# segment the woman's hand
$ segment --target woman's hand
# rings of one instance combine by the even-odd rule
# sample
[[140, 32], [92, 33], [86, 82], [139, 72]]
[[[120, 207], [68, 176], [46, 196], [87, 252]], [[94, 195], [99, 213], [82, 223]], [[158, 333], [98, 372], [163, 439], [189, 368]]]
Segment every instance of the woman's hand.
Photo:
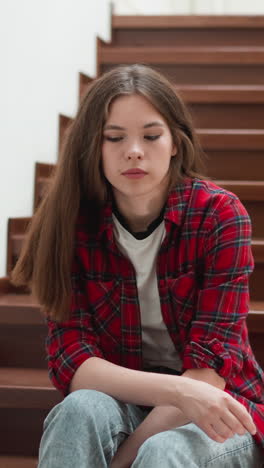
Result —
[[205, 382], [182, 377], [184, 386], [179, 400], [177, 405], [187, 418], [189, 419], [199, 427], [212, 439], [218, 442], [223, 442], [236, 434], [243, 435], [247, 431], [253, 435], [256, 433], [256, 428], [252, 418], [244, 406], [227, 393]]

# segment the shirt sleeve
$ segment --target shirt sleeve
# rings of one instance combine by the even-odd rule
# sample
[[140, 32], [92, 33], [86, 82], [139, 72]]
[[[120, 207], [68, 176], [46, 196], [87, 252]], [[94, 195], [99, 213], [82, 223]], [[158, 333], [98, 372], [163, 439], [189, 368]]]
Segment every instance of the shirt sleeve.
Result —
[[84, 283], [82, 272], [82, 267], [76, 257], [73, 263], [71, 281], [72, 285], [71, 302], [71, 312], [69, 320], [62, 322], [56, 322], [47, 318], [48, 334], [46, 341], [46, 347], [48, 364], [49, 376], [54, 386], [66, 396], [69, 392], [69, 387], [72, 377], [79, 366], [87, 359], [94, 356], [104, 358], [103, 354], [100, 348], [98, 337], [93, 328], [92, 318], [89, 309], [87, 294], [85, 294]]
[[249, 215], [238, 198], [228, 199], [219, 209], [220, 203], [214, 211], [211, 226], [207, 233], [204, 251], [204, 273], [202, 286], [198, 291], [195, 317], [190, 328], [189, 339], [183, 355], [183, 369], [196, 368], [213, 368], [221, 376], [225, 378], [237, 375], [242, 368], [248, 344], [246, 320], [249, 308], [249, 297], [248, 278], [254, 267], [254, 263], [251, 248], [251, 238], [252, 230]]

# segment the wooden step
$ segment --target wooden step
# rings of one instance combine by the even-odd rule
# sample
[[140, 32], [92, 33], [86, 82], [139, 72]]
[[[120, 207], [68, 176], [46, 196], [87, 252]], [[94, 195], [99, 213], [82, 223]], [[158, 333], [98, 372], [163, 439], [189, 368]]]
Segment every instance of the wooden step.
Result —
[[62, 396], [51, 384], [48, 378], [47, 370], [14, 368], [2, 367], [0, 370], [0, 431], [1, 435], [0, 442], [0, 453], [8, 455], [19, 455], [36, 457], [38, 453], [38, 449], [43, 429], [43, 423], [45, 418], [53, 406], [62, 401]]
[[219, 129], [197, 129], [198, 134], [203, 148], [208, 157], [206, 161], [206, 165], [208, 169], [208, 175], [216, 179], [229, 180], [259, 180], [260, 175], [264, 174], [264, 130], [237, 130]]
[[86, 93], [90, 84], [93, 82], [93, 78], [89, 77], [91, 76], [86, 75], [83, 73], [79, 73], [79, 101], [80, 103], [83, 97]]
[[264, 239], [254, 239], [252, 243], [252, 249], [256, 264], [257, 263], [264, 263]]
[[250, 312], [247, 318], [247, 324], [249, 332], [249, 338], [251, 346], [257, 361], [264, 370], [264, 356], [263, 349], [264, 327], [264, 302], [257, 302], [251, 301], [250, 306]]
[[150, 16], [142, 15], [132, 16], [113, 15], [112, 22], [112, 41], [115, 45], [124, 46], [145, 46], [170, 45], [190, 45], [194, 44], [199, 45], [264, 45], [264, 17], [260, 15], [256, 16], [213, 15], [209, 16], [201, 15], [174, 15]]
[[211, 150], [233, 150], [241, 152], [245, 150], [252, 150], [256, 151], [258, 150], [263, 152], [264, 148], [264, 131], [261, 129], [217, 129], [197, 128], [196, 131], [199, 136], [201, 143], [203, 147], [206, 151]]
[[65, 115], [61, 114], [59, 116], [59, 137], [58, 152], [59, 152], [61, 148], [63, 143], [63, 139], [70, 125], [73, 121], [73, 119]]
[[53, 174], [56, 166], [54, 164], [50, 164], [46, 163], [44, 164], [37, 162], [35, 164], [34, 191], [34, 203], [33, 210], [35, 211], [40, 202], [45, 194], [46, 191], [48, 187], [49, 181]]
[[[1, 294], [0, 292], [0, 326], [9, 325], [26, 325], [24, 326], [33, 325], [45, 325], [45, 317], [41, 310], [37, 300], [32, 294], [19, 294], [13, 293]], [[8, 315], [6, 312], [8, 308]]]
[[176, 84], [199, 84], [203, 85], [212, 84], [230, 85], [234, 84], [247, 85], [257, 85], [264, 84], [264, 46], [233, 46], [229, 47], [187, 46], [178, 47], [166, 46], [160, 46], [152, 47], [148, 46], [140, 47], [127, 46], [129, 47], [110, 45], [98, 40], [97, 52], [98, 62], [97, 73], [99, 75], [121, 64], [143, 63], [151, 66], [161, 72]]
[[190, 102], [187, 106], [192, 117], [194, 126], [201, 128], [206, 128], [231, 129], [235, 128], [240, 129], [264, 129], [264, 106], [262, 102], [257, 103], [221, 102], [212, 102], [210, 103], [194, 103]]
[[47, 334], [47, 328], [44, 316], [36, 299], [31, 294], [20, 294], [9, 293], [5, 294], [0, 294], [0, 366], [25, 367], [47, 369], [45, 342]]
[[214, 104], [225, 103], [240, 104], [244, 103], [248, 104], [259, 103], [264, 104], [264, 85], [212, 85], [176, 84], [175, 87], [176, 91], [181, 95], [185, 102], [191, 104], [195, 103], [204, 104]]
[[234, 181], [230, 180], [226, 181], [222, 180], [215, 180], [215, 184], [229, 191], [234, 193], [244, 202], [250, 201], [259, 202], [264, 202], [264, 181]]
[[[225, 129], [229, 128], [248, 129], [264, 128], [264, 86], [258, 85], [246, 86], [200, 85], [182, 85], [178, 84], [175, 88], [188, 106], [193, 118], [194, 124], [196, 128], [212, 128]], [[84, 77], [81, 85], [82, 93], [85, 94], [90, 84], [91, 80]]]
[[8, 274], [10, 273], [14, 265], [16, 264], [21, 247], [21, 240], [18, 241], [19, 248], [17, 245], [17, 241], [16, 236], [22, 234], [24, 235], [26, 231], [31, 220], [31, 218], [11, 218], [8, 220], [7, 233], [7, 265], [6, 269]]
[[263, 221], [264, 199], [264, 181], [223, 181], [215, 180], [213, 182], [238, 196], [248, 212], [251, 219], [254, 238], [264, 238], [264, 225]]
[[0, 467], [3, 468], [37, 468], [38, 459], [35, 457], [12, 456], [8, 456], [0, 455]]
[[14, 367], [0, 367], [0, 408], [16, 408], [39, 409], [49, 410], [56, 404], [62, 400], [62, 396], [52, 385], [49, 379], [47, 369], [38, 369]]
[[223, 65], [242, 65], [246, 66], [253, 65], [264, 65], [264, 46], [228, 46], [224, 47], [216, 46], [186, 46], [176, 47], [168, 46], [164, 47], [160, 46], [152, 47], [148, 46], [136, 47], [130, 46], [126, 47], [120, 46], [115, 46], [102, 43], [100, 51], [100, 64], [106, 64], [117, 65], [121, 63], [126, 64], [142, 63], [172, 65], [177, 65], [182, 64], [203, 66], [204, 65], [218, 66]]

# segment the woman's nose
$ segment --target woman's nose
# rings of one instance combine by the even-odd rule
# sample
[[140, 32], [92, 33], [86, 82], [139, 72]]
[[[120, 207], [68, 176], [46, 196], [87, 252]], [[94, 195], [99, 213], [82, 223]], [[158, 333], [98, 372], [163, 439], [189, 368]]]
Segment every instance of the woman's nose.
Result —
[[137, 144], [133, 144], [128, 148], [126, 153], [127, 159], [131, 160], [132, 159], [140, 159], [144, 156], [144, 152], [141, 146]]

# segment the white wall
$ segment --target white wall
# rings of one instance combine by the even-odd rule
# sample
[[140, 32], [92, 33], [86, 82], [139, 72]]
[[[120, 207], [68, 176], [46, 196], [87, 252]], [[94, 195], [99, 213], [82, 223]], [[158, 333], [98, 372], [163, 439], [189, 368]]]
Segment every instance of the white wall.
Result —
[[113, 0], [114, 8], [114, 13], [122, 15], [134, 15], [141, 14], [139, 15], [150, 14], [154, 15], [165, 14], [250, 14], [264, 14], [264, 4], [263, 0]]
[[0, 276], [6, 275], [7, 227], [8, 217], [31, 216], [33, 204], [34, 166], [36, 161], [53, 163], [57, 160], [58, 137], [58, 114], [62, 113], [73, 117], [77, 109], [78, 99], [79, 71], [95, 77], [96, 69], [96, 45], [95, 41], [97, 33], [104, 40], [110, 40], [110, 12], [108, 0], [98, 0], [94, 2], [86, 0], [0, 0], [0, 159], [1, 163], [0, 178]]

